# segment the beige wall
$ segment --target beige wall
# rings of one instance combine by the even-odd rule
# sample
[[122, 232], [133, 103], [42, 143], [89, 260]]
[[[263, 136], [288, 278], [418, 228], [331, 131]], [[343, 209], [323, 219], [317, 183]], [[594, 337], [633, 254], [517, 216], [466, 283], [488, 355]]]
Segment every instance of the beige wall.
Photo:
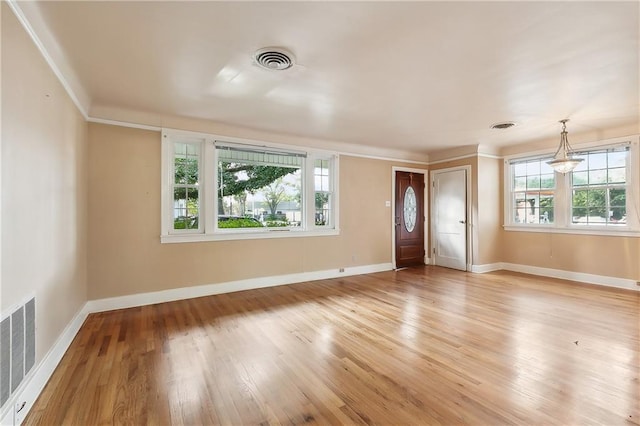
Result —
[[503, 192], [502, 177], [503, 160], [479, 156], [477, 160], [478, 169], [477, 178], [478, 209], [476, 226], [478, 231], [478, 247], [477, 256], [474, 260], [475, 266], [500, 262], [503, 256], [501, 239], [502, 235], [503, 214], [502, 201]]
[[503, 256], [504, 262], [592, 274], [636, 280], [640, 280], [640, 238], [563, 234], [519, 232], [505, 231], [502, 239], [503, 243]]
[[1, 309], [3, 313], [30, 295], [36, 295], [36, 329], [37, 362], [42, 358], [87, 299], [86, 238], [87, 231], [86, 198], [86, 154], [87, 124], [7, 5], [3, 1], [1, 34], [2, 52], [2, 251]]
[[89, 129], [89, 297], [94, 299], [254, 278], [391, 262], [391, 209], [384, 202], [391, 199], [392, 166], [403, 166], [399, 163], [345, 156], [340, 157], [340, 235], [336, 236], [165, 244], [160, 244], [160, 134], [156, 132], [91, 123]]

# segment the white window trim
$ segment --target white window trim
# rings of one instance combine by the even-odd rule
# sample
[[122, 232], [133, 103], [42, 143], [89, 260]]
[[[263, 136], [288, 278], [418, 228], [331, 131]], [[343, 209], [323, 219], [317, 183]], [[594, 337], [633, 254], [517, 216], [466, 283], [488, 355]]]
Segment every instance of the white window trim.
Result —
[[[334, 152], [283, 145], [231, 137], [172, 129], [163, 129], [161, 135], [161, 153], [162, 157], [161, 174], [161, 243], [174, 243], [281, 238], [331, 236], [340, 235], [339, 220], [339, 155]], [[218, 229], [217, 224], [216, 194], [210, 191], [207, 182], [217, 187], [216, 165], [217, 161], [216, 142], [226, 145], [249, 146], [278, 150], [285, 152], [306, 152], [306, 157], [302, 184], [305, 188], [306, 199], [303, 199], [302, 214], [305, 218], [306, 224], [305, 229], [287, 228], [269, 228]], [[200, 199], [199, 226], [198, 230], [173, 230], [173, 197], [174, 163], [173, 158], [174, 142], [201, 143], [199, 171], [199, 195]], [[315, 226], [315, 191], [313, 175], [314, 163], [316, 159], [331, 160], [331, 179], [333, 198], [330, 221], [333, 226]]]
[[634, 213], [627, 215], [627, 226], [615, 226], [579, 225], [571, 223], [571, 173], [564, 175], [556, 173], [556, 196], [554, 200], [554, 224], [517, 224], [513, 222], [512, 213], [514, 208], [511, 187], [512, 180], [510, 162], [516, 160], [535, 159], [549, 154], [553, 155], [554, 151], [546, 150], [523, 154], [508, 156], [504, 158], [504, 220], [503, 229], [507, 231], [549, 233], [598, 235], [626, 237], [640, 237], [640, 135], [617, 138], [582, 144], [574, 145], [575, 151], [605, 148], [628, 143], [630, 147], [628, 158], [629, 164], [627, 169], [629, 173], [627, 177], [627, 210]]

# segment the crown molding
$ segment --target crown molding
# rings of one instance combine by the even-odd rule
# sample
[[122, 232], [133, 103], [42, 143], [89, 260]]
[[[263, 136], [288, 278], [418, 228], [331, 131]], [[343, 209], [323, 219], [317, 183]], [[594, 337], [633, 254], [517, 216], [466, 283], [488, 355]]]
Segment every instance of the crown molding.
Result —
[[15, 0], [6, 0], [6, 2], [37, 48], [50, 68], [61, 84], [74, 104], [85, 119], [90, 118], [88, 113], [91, 100], [87, 93], [80, 83], [74, 71], [64, 58], [62, 51], [44, 23], [37, 9], [37, 2], [27, 2]]

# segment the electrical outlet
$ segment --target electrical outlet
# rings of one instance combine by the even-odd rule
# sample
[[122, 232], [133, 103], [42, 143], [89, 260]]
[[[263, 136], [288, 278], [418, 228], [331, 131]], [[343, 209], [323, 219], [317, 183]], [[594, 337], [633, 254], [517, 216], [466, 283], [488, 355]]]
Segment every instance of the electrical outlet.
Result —
[[24, 420], [25, 416], [27, 412], [26, 401], [21, 401], [23, 402], [17, 402], [15, 406], [14, 417], [14, 425], [17, 426], [21, 425]]
[[345, 268], [339, 268], [339, 272], [341, 273], [345, 272]]

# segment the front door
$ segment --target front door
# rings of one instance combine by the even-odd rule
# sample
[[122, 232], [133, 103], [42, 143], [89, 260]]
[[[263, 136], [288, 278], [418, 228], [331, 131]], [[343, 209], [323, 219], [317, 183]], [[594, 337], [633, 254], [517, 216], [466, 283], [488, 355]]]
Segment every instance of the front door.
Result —
[[396, 264], [397, 268], [415, 265], [424, 265], [425, 252], [424, 247], [424, 174], [396, 171], [395, 180], [395, 242]]
[[446, 267], [462, 270], [467, 270], [467, 181], [466, 170], [461, 169], [449, 171], [432, 171], [433, 189], [432, 221], [433, 227], [432, 231], [434, 251], [434, 264]]

